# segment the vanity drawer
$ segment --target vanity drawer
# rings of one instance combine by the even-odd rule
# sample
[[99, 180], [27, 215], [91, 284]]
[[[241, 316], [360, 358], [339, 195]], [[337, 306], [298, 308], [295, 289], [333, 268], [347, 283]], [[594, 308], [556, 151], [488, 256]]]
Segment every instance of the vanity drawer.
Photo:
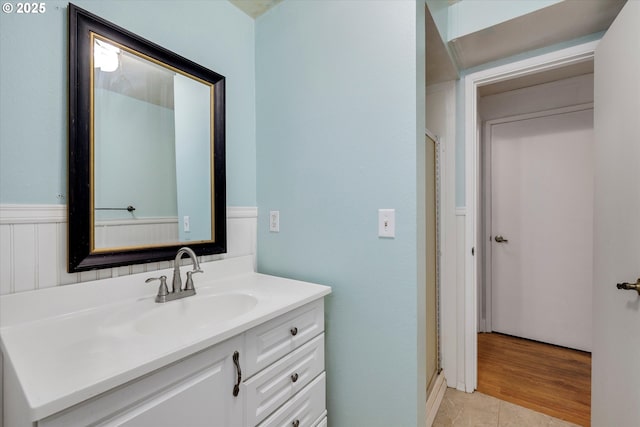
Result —
[[246, 374], [248, 378], [265, 368], [290, 352], [298, 348], [311, 339], [324, 331], [324, 302], [322, 298], [256, 327], [246, 333]]
[[313, 427], [315, 423], [325, 412], [326, 403], [325, 398], [326, 385], [324, 372], [308, 385], [304, 389], [258, 426], [259, 427], [291, 427], [295, 425], [299, 427]]
[[308, 384], [324, 370], [324, 333], [309, 342], [259, 373], [243, 384], [246, 402], [246, 426], [254, 426], [265, 418]]

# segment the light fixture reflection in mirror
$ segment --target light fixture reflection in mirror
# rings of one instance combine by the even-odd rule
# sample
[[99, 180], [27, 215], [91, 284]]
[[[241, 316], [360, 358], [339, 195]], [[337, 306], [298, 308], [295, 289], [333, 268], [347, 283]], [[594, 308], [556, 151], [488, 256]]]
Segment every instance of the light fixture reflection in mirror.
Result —
[[120, 49], [113, 45], [96, 39], [94, 43], [94, 67], [98, 68], [102, 71], [107, 72], [113, 72], [119, 67], [119, 59]]
[[[94, 250], [98, 251], [112, 248], [146, 246], [212, 240], [211, 169], [211, 130], [212, 86], [149, 59], [130, 49], [119, 47], [108, 40], [94, 36], [94, 110]], [[117, 208], [134, 205], [135, 212]]]

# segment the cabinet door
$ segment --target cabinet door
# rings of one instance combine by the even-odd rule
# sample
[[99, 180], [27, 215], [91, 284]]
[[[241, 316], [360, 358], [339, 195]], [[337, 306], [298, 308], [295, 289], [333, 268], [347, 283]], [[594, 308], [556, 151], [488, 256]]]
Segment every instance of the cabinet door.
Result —
[[242, 426], [242, 405], [238, 404], [239, 398], [232, 395], [232, 386], [235, 374], [235, 368], [232, 361], [232, 354], [223, 354], [204, 370], [176, 384], [167, 391], [148, 400], [134, 409], [106, 423], [107, 426], [137, 427], [184, 426], [196, 427], [223, 426]]
[[244, 424], [243, 405], [244, 394], [233, 396], [233, 390], [237, 380], [237, 373], [233, 358], [234, 351], [240, 351], [241, 357], [244, 350], [241, 337], [236, 337], [193, 355], [183, 360], [167, 366], [137, 380], [39, 422], [38, 427], [98, 426], [155, 427], [175, 427], [179, 426], [198, 427], [213, 426], [238, 427]]
[[110, 426], [135, 427], [188, 426], [192, 427], [227, 426], [241, 426], [243, 422], [242, 406], [239, 401], [244, 397], [233, 397], [233, 387], [237, 377], [233, 357], [236, 346], [224, 343], [219, 346], [214, 347], [210, 355], [210, 365], [204, 369], [178, 382], [162, 393], [146, 401], [134, 409], [110, 421], [106, 425]]

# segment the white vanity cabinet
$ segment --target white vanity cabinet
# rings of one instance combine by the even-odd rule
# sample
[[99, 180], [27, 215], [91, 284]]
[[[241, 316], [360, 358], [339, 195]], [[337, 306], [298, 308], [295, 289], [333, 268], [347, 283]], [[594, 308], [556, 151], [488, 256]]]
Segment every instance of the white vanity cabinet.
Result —
[[[196, 295], [163, 304], [155, 303], [155, 291], [145, 283], [149, 272], [65, 286], [0, 296], [0, 400], [0, 427], [80, 427], [91, 426], [172, 427], [316, 427], [326, 425], [324, 331], [324, 297], [331, 293], [331, 287], [257, 273], [253, 269], [254, 257], [247, 256], [203, 263]], [[171, 275], [172, 269], [165, 269], [154, 274]]]
[[147, 427], [180, 426], [221, 426], [238, 427], [243, 426], [243, 403], [241, 397], [233, 397], [233, 388], [237, 377], [232, 355], [237, 351], [241, 356], [243, 352], [243, 337], [235, 337], [124, 385], [38, 422], [37, 427], [108, 426]]
[[[105, 426], [147, 427], [181, 426], [190, 427], [251, 427], [260, 426], [315, 427], [326, 421], [324, 357], [324, 304], [321, 298], [252, 328], [243, 333], [155, 371], [149, 374], [37, 422], [37, 427]], [[235, 384], [239, 385], [237, 397], [234, 393]], [[242, 378], [238, 383], [238, 367]], [[233, 355], [237, 354], [237, 366]]]
[[[313, 427], [325, 415], [324, 344], [324, 301], [320, 299], [290, 312], [250, 330], [246, 334], [247, 349], [246, 353], [247, 379], [243, 382], [241, 393], [245, 395], [246, 409], [246, 427], [261, 426]], [[299, 413], [301, 401], [304, 414]], [[312, 394], [315, 399], [309, 399]]]

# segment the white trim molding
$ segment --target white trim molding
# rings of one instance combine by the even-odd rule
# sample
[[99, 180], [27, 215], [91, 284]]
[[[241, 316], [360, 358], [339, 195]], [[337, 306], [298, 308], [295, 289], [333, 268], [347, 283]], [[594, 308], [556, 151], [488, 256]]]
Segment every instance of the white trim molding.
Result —
[[464, 347], [460, 350], [464, 355], [464, 390], [472, 393], [477, 388], [477, 356], [478, 302], [477, 293], [478, 277], [476, 251], [480, 248], [479, 223], [479, 199], [480, 167], [479, 162], [480, 124], [478, 114], [478, 88], [485, 85], [578, 63], [593, 59], [598, 40], [541, 55], [473, 73], [464, 77], [465, 169], [465, 199], [466, 209], [465, 222], [464, 273], [464, 309], [457, 319], [464, 324], [463, 335], [457, 339]]
[[258, 207], [245, 207], [227, 206], [227, 218], [258, 218]]
[[0, 224], [22, 224], [37, 223], [41, 224], [46, 223], [61, 223], [67, 221], [67, 205], [34, 205], [12, 204], [4, 204], [0, 206]]
[[[59, 223], [67, 221], [67, 205], [19, 204], [2, 204], [0, 207], [0, 224], [36, 223]], [[245, 207], [227, 206], [227, 218], [257, 218], [258, 214], [258, 207]]]

